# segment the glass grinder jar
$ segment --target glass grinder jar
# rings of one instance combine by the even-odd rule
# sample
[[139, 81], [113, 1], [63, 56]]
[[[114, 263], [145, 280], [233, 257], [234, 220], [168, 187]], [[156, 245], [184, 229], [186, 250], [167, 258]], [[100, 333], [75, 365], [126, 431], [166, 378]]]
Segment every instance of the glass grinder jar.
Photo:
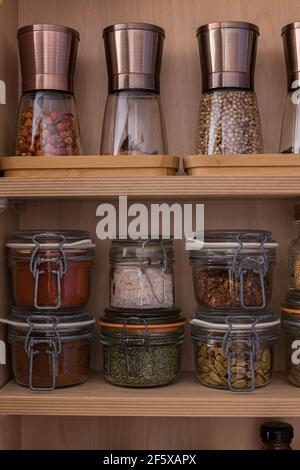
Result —
[[257, 42], [259, 31], [257, 26], [249, 23], [233, 21], [226, 21], [207, 24], [198, 28], [197, 35], [202, 73], [202, 97], [199, 114], [197, 140], [197, 153], [210, 155], [263, 153], [263, 148], [259, 111], [254, 90], [254, 77]]
[[280, 145], [280, 153], [300, 153], [300, 77], [300, 59], [299, 55], [300, 41], [300, 22], [296, 22], [287, 25], [282, 28], [282, 36], [285, 58], [287, 74], [287, 86], [288, 92], [285, 104], [282, 123]]
[[69, 156], [81, 154], [81, 148], [79, 132], [79, 125], [76, 111], [74, 93], [74, 76], [79, 38], [79, 33], [75, 30], [60, 25], [36, 24], [19, 28], [17, 36], [18, 40], [22, 77], [22, 95], [19, 106], [17, 125], [17, 132], [15, 150], [15, 156]]
[[163, 155], [168, 153], [166, 134], [163, 114], [160, 102], [160, 73], [164, 38], [165, 34], [163, 29], [157, 26], [143, 23], [127, 23], [113, 25], [106, 28], [103, 33], [105, 47], [108, 76], [109, 95], [107, 99], [102, 131], [102, 137], [100, 154], [105, 155]]

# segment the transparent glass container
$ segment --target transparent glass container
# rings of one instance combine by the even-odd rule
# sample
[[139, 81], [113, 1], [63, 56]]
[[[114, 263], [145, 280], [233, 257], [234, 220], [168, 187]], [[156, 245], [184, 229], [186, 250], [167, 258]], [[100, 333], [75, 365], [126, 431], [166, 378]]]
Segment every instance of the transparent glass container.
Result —
[[168, 154], [168, 147], [163, 113], [159, 94], [151, 91], [127, 90], [129, 91], [120, 91], [110, 94], [107, 99], [102, 131], [102, 136], [100, 153], [103, 155], [163, 155]]
[[297, 234], [295, 238], [291, 242], [288, 248], [288, 290], [291, 292], [300, 293], [300, 218], [299, 216], [300, 206], [296, 205], [295, 208], [295, 215], [294, 224], [297, 230]]
[[23, 93], [20, 101], [17, 122], [15, 153], [18, 156], [69, 156], [82, 154], [78, 119], [76, 111], [74, 94], [67, 92], [49, 90], [40, 90]]
[[[270, 304], [272, 295], [273, 273], [276, 260], [276, 249], [277, 245], [272, 239], [272, 234], [266, 231], [254, 232], [256, 231], [212, 230], [205, 232], [205, 243], [200, 249], [190, 250], [190, 262], [192, 266], [194, 291], [198, 306], [201, 311], [230, 311], [235, 310], [239, 312], [241, 308], [246, 311], [257, 310], [265, 310]], [[197, 248], [197, 240], [194, 247]]]
[[300, 297], [293, 299], [288, 299], [286, 303], [282, 307], [282, 327], [286, 337], [285, 345], [286, 369], [287, 380], [294, 386], [300, 387]]
[[198, 154], [216, 155], [229, 154], [258, 154], [263, 153], [263, 145], [260, 118], [256, 96], [255, 92], [245, 89], [225, 88], [203, 92], [201, 101], [198, 120], [198, 127], [196, 147]]
[[256, 388], [266, 385], [270, 382], [273, 368], [273, 346], [278, 338], [278, 331], [279, 320], [273, 320], [272, 315], [248, 316], [240, 312], [240, 315], [217, 317], [213, 318], [203, 315], [191, 320], [191, 335], [194, 347], [194, 355], [196, 376], [201, 384], [213, 388], [228, 389], [234, 392], [252, 391]]
[[178, 380], [181, 370], [181, 363], [182, 347], [184, 340], [184, 330], [185, 320], [179, 318], [176, 310], [175, 316], [164, 318], [164, 314], [149, 319], [147, 315], [138, 317], [118, 318], [114, 316], [103, 317], [100, 321], [101, 329], [100, 339], [103, 346], [104, 377], [110, 383], [117, 386], [144, 388], [161, 386], [170, 384]]
[[152, 240], [121, 240], [113, 241], [110, 253], [111, 274], [110, 275], [110, 305], [115, 308], [150, 309], [173, 308], [175, 303], [174, 296], [173, 244], [171, 240]]
[[299, 100], [300, 88], [289, 92], [286, 99], [282, 121], [280, 144], [280, 153], [300, 153], [300, 111]]

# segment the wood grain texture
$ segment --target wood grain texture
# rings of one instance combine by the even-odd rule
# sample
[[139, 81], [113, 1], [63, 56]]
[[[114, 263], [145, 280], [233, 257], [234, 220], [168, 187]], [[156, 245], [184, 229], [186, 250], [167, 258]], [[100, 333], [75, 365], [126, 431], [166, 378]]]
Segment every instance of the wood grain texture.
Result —
[[1, 178], [0, 183], [0, 197], [26, 199], [60, 198], [65, 200], [70, 199], [96, 199], [105, 198], [116, 199], [120, 194], [143, 199], [149, 198], [182, 200], [188, 198], [216, 198], [220, 197], [229, 198], [241, 198], [248, 197], [257, 199], [268, 198], [288, 198], [300, 196], [300, 176], [285, 176], [287, 177], [265, 175], [247, 176], [221, 176], [200, 176], [194, 177], [190, 176], [122, 177], [94, 177], [88, 176], [77, 178], [49, 178], [45, 179], [28, 177], [29, 178]]
[[260, 417], [287, 416], [300, 417], [300, 396], [297, 388], [287, 384], [281, 374], [276, 374], [269, 385], [250, 393], [233, 393], [228, 391], [216, 390], [202, 386], [197, 382], [192, 373], [185, 373], [179, 383], [154, 389], [135, 389], [115, 387], [105, 382], [98, 372], [91, 376], [88, 382], [80, 386], [38, 394], [17, 385], [12, 381], [2, 388], [0, 392], [0, 414], [16, 415], [99, 416], [184, 417]]

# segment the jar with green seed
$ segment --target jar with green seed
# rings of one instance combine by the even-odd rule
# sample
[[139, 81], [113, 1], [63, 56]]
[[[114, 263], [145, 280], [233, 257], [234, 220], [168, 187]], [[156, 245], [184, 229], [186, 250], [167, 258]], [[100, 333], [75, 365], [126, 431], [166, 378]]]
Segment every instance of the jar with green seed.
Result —
[[107, 381], [112, 384], [127, 387], [156, 387], [171, 384], [179, 378], [181, 367], [181, 356], [184, 339], [184, 330], [185, 320], [179, 316], [179, 310], [171, 309], [167, 311], [158, 311], [148, 312], [135, 317], [133, 312], [121, 315], [113, 310], [107, 311], [106, 316], [100, 319], [101, 333], [100, 339], [103, 346], [103, 360], [104, 376]]
[[212, 321], [208, 316], [198, 314], [197, 318], [191, 319], [191, 335], [194, 346], [195, 369], [197, 378], [203, 385], [215, 388], [228, 389], [234, 392], [241, 392], [252, 391], [259, 387], [266, 385], [270, 382], [273, 368], [273, 346], [278, 338], [278, 330], [279, 320], [274, 320], [271, 313], [257, 316], [239, 315], [214, 316]]
[[300, 387], [300, 299], [294, 298], [292, 301], [289, 297], [288, 300], [282, 307], [282, 327], [286, 335], [285, 347], [286, 365], [286, 372], [288, 381], [295, 386]]

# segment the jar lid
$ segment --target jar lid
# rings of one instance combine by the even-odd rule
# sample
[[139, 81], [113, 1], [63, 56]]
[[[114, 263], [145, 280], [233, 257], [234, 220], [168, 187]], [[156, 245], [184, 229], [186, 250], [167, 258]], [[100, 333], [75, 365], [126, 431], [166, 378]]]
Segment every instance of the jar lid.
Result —
[[254, 315], [236, 314], [231, 314], [215, 316], [202, 315], [192, 319], [190, 322], [192, 326], [201, 327], [201, 329], [209, 330], [226, 331], [230, 329], [233, 331], [251, 331], [254, 327], [257, 332], [263, 332], [274, 327], [276, 327], [281, 323], [279, 318], [274, 319], [274, 318], [271, 312], [270, 313]]
[[31, 311], [27, 311], [19, 309], [13, 309], [9, 318], [0, 319], [0, 322], [12, 327], [26, 331], [32, 328], [36, 331], [39, 332], [55, 328], [57, 331], [61, 332], [81, 329], [85, 327], [92, 327], [95, 323], [95, 319], [90, 317], [89, 313], [86, 311], [81, 311], [80, 313], [68, 314], [54, 315], [49, 312], [48, 314], [34, 313]]
[[272, 238], [272, 233], [268, 231], [256, 230], [207, 230], [204, 234], [204, 242], [196, 238], [187, 240], [186, 249], [191, 251], [190, 258], [193, 258], [198, 256], [199, 251], [207, 249], [213, 249], [217, 250], [228, 249], [235, 249], [252, 250], [254, 251], [262, 248], [267, 249], [274, 249], [278, 247], [278, 244]]
[[173, 239], [139, 239], [137, 240], [127, 239], [125, 240], [113, 240], [110, 250], [110, 255], [111, 259], [122, 259], [127, 258], [131, 259], [135, 258], [139, 260], [143, 258], [151, 258], [160, 259], [166, 257], [170, 258], [170, 254], [173, 254]]
[[[157, 330], [172, 331], [184, 326], [186, 322], [185, 318], [179, 316], [180, 311], [177, 308], [174, 312], [173, 317], [169, 316], [165, 318], [162, 313], [162, 317], [153, 317], [145, 318], [143, 314], [139, 316], [136, 314], [126, 318], [122, 318], [118, 316], [108, 315], [104, 316], [99, 319], [99, 325], [103, 327], [115, 328], [120, 330], [125, 328], [129, 330], [135, 330], [143, 328], [146, 328], [153, 331]], [[111, 310], [106, 310], [107, 313]]]
[[219, 22], [213, 22], [200, 26], [197, 30], [196, 36], [197, 34], [197, 36], [201, 33], [211, 30], [215, 29], [232, 28], [243, 29], [247, 29], [255, 32], [259, 34], [259, 30], [258, 26], [252, 23], [239, 21], [221, 21]]
[[289, 423], [283, 422], [275, 421], [273, 422], [267, 422], [262, 424], [260, 430], [260, 436], [263, 441], [270, 441], [279, 443], [282, 442], [289, 442], [293, 439], [294, 435], [293, 427]]
[[113, 307], [105, 309], [105, 318], [112, 318], [117, 320], [123, 323], [127, 318], [131, 318], [135, 317], [140, 318], [143, 320], [147, 320], [147, 322], [161, 323], [162, 322], [169, 322], [175, 320], [179, 320], [181, 312], [179, 308], [162, 308], [142, 309], [118, 308], [114, 308]]
[[55, 249], [60, 247], [66, 249], [87, 249], [95, 247], [87, 231], [73, 230], [23, 230], [21, 231], [13, 232], [5, 247], [16, 249], [33, 249], [39, 246], [45, 249]]

